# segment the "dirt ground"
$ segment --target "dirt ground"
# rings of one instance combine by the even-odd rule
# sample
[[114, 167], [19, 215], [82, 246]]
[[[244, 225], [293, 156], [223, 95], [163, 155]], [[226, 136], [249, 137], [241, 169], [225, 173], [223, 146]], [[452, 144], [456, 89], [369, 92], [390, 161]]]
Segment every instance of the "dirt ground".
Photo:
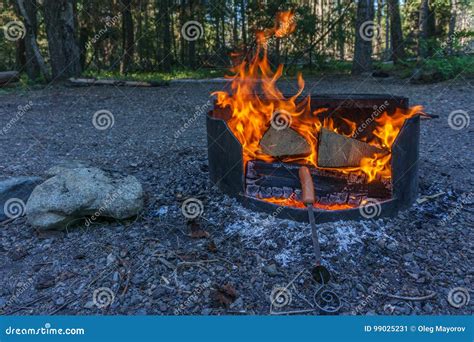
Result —
[[[211, 91], [221, 89], [222, 83], [172, 83], [169, 87], [149, 88], [102, 87], [72, 88], [58, 86], [26, 91], [14, 91], [0, 95], [0, 128], [8, 128], [0, 136], [0, 176], [5, 177], [27, 175], [43, 175], [46, 170], [62, 161], [78, 160], [97, 167], [116, 170], [136, 176], [142, 183], [147, 194], [146, 209], [136, 220], [123, 222], [104, 221], [87, 228], [82, 227], [60, 232], [38, 232], [26, 224], [25, 216], [0, 226], [0, 310], [5, 314], [281, 314], [289, 313], [320, 314], [313, 298], [319, 287], [306, 272], [312, 259], [309, 225], [280, 219], [247, 210], [211, 186], [208, 175], [206, 126], [204, 113], [209, 105]], [[473, 300], [459, 308], [449, 305], [450, 291], [461, 287], [473, 296], [474, 184], [473, 124], [458, 130], [450, 128], [448, 115], [458, 109], [471, 114], [474, 107], [474, 80], [460, 76], [455, 80], [429, 85], [412, 85], [405, 80], [338, 77], [326, 77], [307, 81], [306, 92], [316, 94], [339, 93], [385, 93], [410, 97], [411, 105], [422, 104], [428, 113], [440, 115], [438, 119], [422, 121], [420, 148], [420, 196], [441, 194], [389, 219], [320, 224], [323, 256], [334, 277], [328, 287], [342, 299], [341, 314], [473, 314]], [[182, 214], [181, 205], [189, 197], [203, 201], [203, 215], [191, 224]], [[114, 116], [114, 126], [104, 130], [95, 129], [91, 119], [97, 110], [109, 110]], [[197, 239], [190, 236], [190, 226], [209, 232], [209, 237]], [[282, 88], [294, 92], [295, 82], [282, 82]], [[103, 294], [109, 305], [97, 305], [97, 295]], [[18, 107], [29, 104], [31, 108], [20, 116]]]

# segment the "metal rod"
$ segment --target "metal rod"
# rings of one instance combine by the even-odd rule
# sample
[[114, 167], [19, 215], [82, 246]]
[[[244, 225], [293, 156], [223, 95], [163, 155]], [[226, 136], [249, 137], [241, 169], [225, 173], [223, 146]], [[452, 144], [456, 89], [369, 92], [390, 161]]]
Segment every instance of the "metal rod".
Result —
[[321, 256], [320, 245], [315, 220], [313, 208], [313, 204], [309, 203], [307, 205], [308, 210], [308, 214], [311, 227], [312, 235], [313, 247], [315, 255], [316, 261], [316, 265], [320, 266], [321, 262]]

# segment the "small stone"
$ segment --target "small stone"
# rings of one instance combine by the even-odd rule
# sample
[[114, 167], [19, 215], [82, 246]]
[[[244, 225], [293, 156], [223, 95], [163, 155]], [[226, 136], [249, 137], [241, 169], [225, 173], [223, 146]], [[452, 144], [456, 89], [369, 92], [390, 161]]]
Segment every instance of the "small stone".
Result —
[[365, 293], [366, 293], [366, 289], [365, 288], [362, 284], [358, 283], [356, 285], [356, 290], [357, 288], [360, 292]]
[[9, 253], [10, 258], [14, 261], [17, 261], [22, 259], [28, 255], [28, 253], [26, 250], [19, 248], [17, 248]]
[[385, 247], [386, 241], [385, 239], [381, 238], [379, 240], [378, 238], [376, 242], [379, 247], [383, 249]]
[[407, 262], [410, 262], [414, 260], [414, 254], [412, 253], [407, 253], [403, 255], [403, 259]]
[[430, 314], [433, 312], [433, 308], [431, 304], [428, 303], [424, 305], [423, 309], [425, 313]]
[[263, 272], [264, 272], [271, 276], [275, 276], [279, 274], [279, 273], [275, 264], [270, 264], [270, 265], [263, 267]]
[[63, 305], [65, 302], [65, 301], [64, 297], [59, 297], [55, 300], [55, 304], [59, 306]]
[[108, 266], [116, 261], [117, 258], [116, 257], [113, 253], [110, 253], [107, 257], [107, 266]]
[[234, 301], [230, 306], [231, 310], [232, 309], [240, 310], [243, 309], [244, 305], [244, 303], [242, 297], [240, 297]]
[[162, 312], [164, 312], [168, 310], [168, 305], [167, 307], [166, 303], [160, 303], [159, 306], [159, 310]]
[[210, 315], [212, 313], [212, 309], [208, 308], [203, 308], [205, 309], [201, 310], [201, 315]]
[[84, 306], [84, 308], [88, 309], [92, 309], [95, 305], [93, 301], [88, 301]]
[[161, 286], [159, 286], [152, 292], [152, 296], [154, 299], [158, 299], [160, 298], [168, 293], [168, 290], [165, 288]]
[[394, 242], [391, 242], [387, 244], [386, 248], [391, 251], [394, 252], [396, 252], [398, 247], [398, 244]]
[[54, 276], [46, 274], [46, 275], [41, 276], [35, 286], [36, 289], [39, 290], [46, 289], [51, 287], [55, 285], [56, 281], [56, 279]]

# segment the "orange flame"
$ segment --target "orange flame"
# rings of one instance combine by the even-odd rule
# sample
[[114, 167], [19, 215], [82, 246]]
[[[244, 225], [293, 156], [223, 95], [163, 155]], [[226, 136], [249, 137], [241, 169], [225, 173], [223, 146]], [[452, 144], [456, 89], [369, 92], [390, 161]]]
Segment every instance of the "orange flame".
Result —
[[[289, 126], [305, 138], [311, 147], [311, 154], [305, 157], [290, 157], [284, 158], [280, 161], [312, 165], [317, 168], [317, 142], [319, 130], [323, 127], [348, 137], [352, 137], [391, 152], [392, 146], [406, 119], [421, 113], [422, 107], [416, 106], [406, 110], [398, 108], [390, 113], [383, 107], [371, 117], [371, 122], [375, 128], [369, 129], [370, 125], [357, 136], [354, 136], [361, 124], [341, 116], [322, 119], [320, 114], [328, 111], [327, 107], [311, 111], [310, 96], [300, 99], [305, 83], [300, 72], [297, 76], [298, 90], [294, 96], [286, 98], [276, 85], [283, 72], [283, 65], [279, 65], [273, 73], [268, 61], [266, 42], [270, 36], [282, 37], [292, 33], [296, 28], [294, 13], [290, 12], [280, 12], [277, 16], [274, 28], [256, 33], [257, 49], [249, 63], [245, 60], [230, 70], [235, 74], [226, 78], [231, 78], [231, 92], [219, 91], [213, 93], [217, 98], [217, 106], [230, 108], [232, 116], [226, 123], [243, 147], [244, 166], [248, 160], [258, 159], [268, 162], [274, 162], [275, 158], [264, 153], [259, 145], [261, 139], [267, 130], [274, 115], [283, 113], [287, 118]], [[372, 158], [364, 158], [359, 167], [345, 168], [336, 169], [346, 173], [353, 172], [366, 174], [369, 182], [379, 178], [391, 178], [390, 164], [391, 160], [391, 153], [375, 154]], [[293, 199], [263, 199], [269, 202], [294, 206], [300, 206], [299, 202]], [[331, 209], [346, 209], [347, 205], [335, 208], [331, 205]]]

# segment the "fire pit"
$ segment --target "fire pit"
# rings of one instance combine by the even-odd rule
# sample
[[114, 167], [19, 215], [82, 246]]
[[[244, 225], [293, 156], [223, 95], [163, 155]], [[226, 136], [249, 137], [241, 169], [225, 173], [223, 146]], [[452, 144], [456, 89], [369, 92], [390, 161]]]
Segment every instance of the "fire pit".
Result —
[[[416, 197], [418, 185], [418, 153], [421, 106], [409, 107], [408, 98], [385, 95], [356, 94], [346, 95], [313, 95], [303, 96], [304, 84], [302, 76], [298, 75], [298, 91], [292, 96], [285, 95], [277, 88], [277, 82], [283, 73], [282, 64], [273, 73], [267, 58], [267, 41], [272, 35], [279, 36], [286, 34], [294, 29], [289, 12], [289, 17], [279, 16], [274, 28], [257, 32], [257, 47], [253, 57], [243, 56], [236, 64], [229, 88], [213, 93], [217, 99], [207, 117], [208, 147], [210, 177], [213, 183], [224, 192], [239, 199], [245, 207], [270, 213], [275, 216], [306, 222], [307, 210], [301, 198], [301, 186], [297, 171], [304, 166], [309, 168], [316, 196], [313, 205], [317, 222], [354, 219], [393, 215], [400, 209], [410, 206]], [[234, 60], [240, 55], [234, 54]]]
[[[309, 165], [315, 188], [317, 199], [315, 205], [316, 221], [321, 222], [340, 220], [362, 219], [394, 215], [399, 210], [410, 206], [417, 196], [418, 176], [419, 115], [407, 115], [389, 153], [389, 173], [388, 178], [376, 173], [372, 178], [370, 172], [364, 173], [355, 165], [342, 166], [343, 163], [351, 164], [368, 151], [363, 151], [364, 143], [358, 146], [357, 134], [352, 133], [350, 137], [323, 128], [316, 132], [315, 152], [334, 153], [334, 158], [327, 156], [316, 158], [316, 165], [309, 163], [308, 158], [284, 157], [285, 151], [271, 151], [271, 141], [268, 145], [267, 152], [281, 155], [252, 159], [244, 154], [245, 149], [229, 127], [228, 123], [232, 116], [232, 112], [229, 107], [222, 107], [216, 103], [213, 110], [208, 113], [207, 120], [209, 167], [211, 181], [227, 194], [238, 199], [246, 207], [256, 210], [266, 212], [278, 217], [302, 221], [307, 221], [307, 212], [300, 201], [301, 191], [298, 175], [298, 170], [301, 165]], [[375, 123], [374, 115], [381, 116], [381, 111], [386, 114], [409, 111], [407, 98], [384, 95], [353, 95], [327, 95], [311, 96], [309, 112], [318, 114], [314, 118], [326, 119], [337, 117], [344, 121], [351, 117], [358, 126], [362, 132]], [[276, 135], [276, 147], [292, 149], [292, 146], [284, 146], [288, 143], [299, 144], [282, 133], [291, 128], [291, 125], [280, 130], [273, 128], [272, 124], [279, 119], [274, 116], [274, 121], [268, 123], [267, 131]], [[281, 147], [278, 143], [279, 139], [286, 139]], [[319, 167], [320, 163], [324, 163], [324, 167]]]

